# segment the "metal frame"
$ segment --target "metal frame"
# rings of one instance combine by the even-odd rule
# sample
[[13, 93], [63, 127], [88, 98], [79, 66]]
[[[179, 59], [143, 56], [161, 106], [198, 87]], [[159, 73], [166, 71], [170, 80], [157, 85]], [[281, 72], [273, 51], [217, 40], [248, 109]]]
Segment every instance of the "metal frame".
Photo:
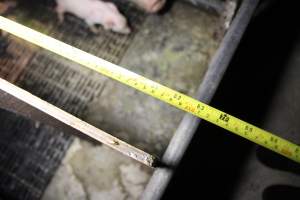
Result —
[[[241, 4], [234, 19], [233, 20], [231, 25], [222, 41], [220, 46], [210, 63], [210, 64], [203, 80], [201, 83], [196, 96], [197, 99], [205, 103], [209, 103], [211, 100], [230, 62], [246, 28], [258, 4], [259, 0], [244, 0]], [[169, 182], [170, 182], [176, 168], [180, 162], [186, 150], [192, 139], [201, 120], [200, 119], [189, 114], [186, 114], [181, 122], [161, 160], [164, 166], [156, 168], [145, 190], [141, 199], [146, 200], [156, 200], [161, 198]]]

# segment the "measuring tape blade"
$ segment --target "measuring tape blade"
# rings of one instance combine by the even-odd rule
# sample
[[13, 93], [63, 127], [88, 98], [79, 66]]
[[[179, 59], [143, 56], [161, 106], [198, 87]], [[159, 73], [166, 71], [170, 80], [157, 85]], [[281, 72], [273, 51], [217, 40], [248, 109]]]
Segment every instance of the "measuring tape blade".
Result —
[[0, 27], [1, 29], [27, 41], [50, 51], [104, 75], [120, 82], [167, 103], [207, 121], [260, 145], [265, 147], [286, 157], [299, 163], [300, 163], [300, 148], [299, 146], [273, 134], [248, 123], [228, 114], [201, 102], [193, 98], [171, 89], [137, 74], [112, 63], [109, 62], [55, 39], [22, 25], [1, 16], [0, 17]]

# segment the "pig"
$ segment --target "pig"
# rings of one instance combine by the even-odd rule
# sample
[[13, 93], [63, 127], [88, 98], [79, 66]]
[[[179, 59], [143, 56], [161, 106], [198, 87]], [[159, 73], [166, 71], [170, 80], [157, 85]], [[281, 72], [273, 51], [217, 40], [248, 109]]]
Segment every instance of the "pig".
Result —
[[64, 13], [68, 12], [84, 20], [90, 28], [92, 32], [97, 33], [99, 30], [95, 27], [96, 23], [101, 25], [107, 30], [124, 34], [129, 34], [131, 31], [127, 23], [127, 19], [120, 13], [117, 7], [113, 3], [109, 2], [104, 2], [100, 0], [56, 0], [57, 5], [56, 10], [60, 23], [62, 23], [64, 19]]
[[162, 9], [164, 6], [166, 2], [166, 0], [129, 0], [132, 2], [136, 4], [141, 8], [147, 12], [150, 13], [155, 13]]

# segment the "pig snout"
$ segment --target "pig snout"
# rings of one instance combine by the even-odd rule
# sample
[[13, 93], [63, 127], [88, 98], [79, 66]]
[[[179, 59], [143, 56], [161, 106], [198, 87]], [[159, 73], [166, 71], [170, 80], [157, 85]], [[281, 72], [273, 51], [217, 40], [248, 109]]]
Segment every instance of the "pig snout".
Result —
[[116, 21], [115, 26], [112, 27], [112, 29], [113, 31], [118, 32], [124, 34], [128, 34], [132, 31], [131, 30], [128, 25], [127, 22], [127, 21], [125, 17], [121, 17], [123, 18], [119, 21]]
[[108, 29], [113, 31], [116, 32], [124, 34], [129, 34], [131, 31], [128, 25], [127, 20], [119, 11], [115, 5], [111, 3], [107, 3], [107, 5], [110, 9], [105, 18], [106, 18], [103, 25], [105, 29]]
[[136, 4], [147, 12], [150, 13], [155, 13], [162, 9], [166, 2], [166, 0], [130, 0], [135, 3], [136, 3]]
[[123, 28], [117, 31], [118, 32], [123, 34], [127, 34], [131, 33], [131, 29], [128, 27], [124, 27], [126, 28]]
[[121, 20], [110, 20], [107, 22], [103, 24], [104, 28], [108, 30], [113, 30], [111, 31], [124, 34], [128, 34], [132, 31], [131, 30], [127, 24], [127, 22], [125, 18]]

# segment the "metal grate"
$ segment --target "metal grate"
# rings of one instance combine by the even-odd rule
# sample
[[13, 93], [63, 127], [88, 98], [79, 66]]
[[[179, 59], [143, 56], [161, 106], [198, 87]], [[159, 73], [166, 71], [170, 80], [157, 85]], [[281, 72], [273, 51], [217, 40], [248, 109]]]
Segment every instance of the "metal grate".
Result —
[[[46, 125], [42, 125], [8, 112], [0, 110], [0, 150], [0, 199], [40, 199], [45, 189], [59, 165], [73, 138]], [[86, 104], [101, 93], [106, 78], [99, 75], [94, 75], [74, 64], [48, 52], [27, 46], [27, 43], [23, 43], [14, 38], [10, 38], [7, 50], [8, 56], [0, 54], [0, 76], [12, 82], [45, 100], [71, 113], [80, 117], [86, 108]], [[97, 36], [90, 33], [82, 21], [72, 16], [67, 16], [65, 22], [59, 25], [52, 8], [38, 5], [31, 9], [21, 4], [8, 16], [19, 22], [93, 54], [115, 63], [119, 63], [132, 41], [135, 35], [141, 27], [146, 16], [134, 7], [121, 1], [116, 2], [131, 22], [133, 33], [126, 36], [115, 33], [107, 32], [103, 30]]]
[[93, 98], [99, 95], [101, 91], [106, 79], [102, 77], [94, 77], [88, 73], [84, 73], [85, 71], [77, 70], [75, 65], [75, 68], [70, 67], [69, 63], [64, 64], [64, 60], [51, 56], [46, 52], [42, 51], [36, 55], [28, 65], [26, 70], [18, 82], [18, 85], [43, 99], [75, 115], [80, 116], [85, 109], [86, 103], [93, 100]]
[[41, 125], [36, 122], [32, 121], [3, 110], [0, 110], [0, 118], [2, 122], [0, 125], [0, 130], [1, 134], [0, 141], [0, 197], [7, 199], [39, 199], [45, 187], [59, 164], [71, 142], [70, 137], [58, 131], [51, 127], [45, 125]]

